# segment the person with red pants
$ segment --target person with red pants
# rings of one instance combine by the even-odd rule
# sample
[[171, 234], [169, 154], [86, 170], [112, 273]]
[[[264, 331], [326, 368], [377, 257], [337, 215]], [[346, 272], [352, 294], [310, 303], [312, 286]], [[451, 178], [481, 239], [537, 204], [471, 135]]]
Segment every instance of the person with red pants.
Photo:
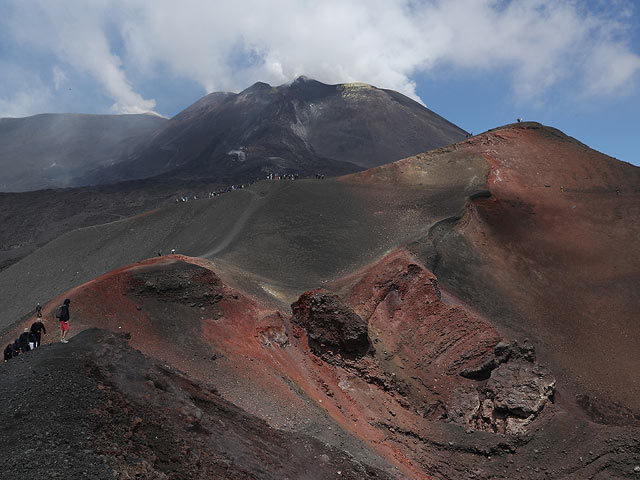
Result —
[[61, 336], [61, 343], [68, 343], [66, 337], [70, 329], [69, 321], [70, 317], [69, 308], [70, 303], [70, 299], [65, 299], [62, 305], [57, 309], [56, 316], [60, 320]]

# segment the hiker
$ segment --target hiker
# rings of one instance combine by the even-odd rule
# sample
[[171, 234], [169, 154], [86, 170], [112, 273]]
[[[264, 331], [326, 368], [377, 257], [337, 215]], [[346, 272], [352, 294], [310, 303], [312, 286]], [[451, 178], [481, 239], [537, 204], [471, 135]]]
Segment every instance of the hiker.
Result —
[[69, 311], [70, 299], [64, 299], [63, 305], [59, 306], [56, 312], [56, 318], [58, 318], [60, 322], [61, 336], [61, 343], [68, 343], [66, 337], [70, 328], [69, 322], [70, 316]]
[[34, 340], [34, 348], [39, 347], [41, 342], [41, 335], [42, 333], [46, 334], [46, 329], [40, 317], [38, 317], [35, 322], [31, 325], [30, 330]]
[[13, 344], [12, 345], [13, 357], [17, 357], [21, 353], [19, 340], [17, 339], [15, 339]]
[[25, 353], [31, 350], [30, 343], [30, 332], [29, 328], [25, 328], [23, 332], [19, 337], [18, 339], [20, 347], [22, 351], [22, 353]]
[[42, 306], [38, 303], [36, 307], [36, 316], [39, 318], [43, 317], [42, 316]]
[[13, 357], [13, 349], [11, 344], [8, 344], [6, 348], [4, 350], [4, 360], [5, 362], [9, 360]]

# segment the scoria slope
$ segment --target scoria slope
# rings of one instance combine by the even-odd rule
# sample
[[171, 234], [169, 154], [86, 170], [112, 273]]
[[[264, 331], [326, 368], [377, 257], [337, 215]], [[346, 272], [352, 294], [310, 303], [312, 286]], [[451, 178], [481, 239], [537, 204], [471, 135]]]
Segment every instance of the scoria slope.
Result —
[[[553, 371], [537, 362], [533, 344], [506, 340], [495, 326], [438, 285], [437, 277], [400, 249], [322, 289], [307, 291], [290, 308], [279, 308], [226, 284], [216, 272], [217, 263], [181, 256], [154, 258], [111, 272], [67, 292], [44, 306], [45, 320], [66, 295], [72, 299], [74, 337], [67, 346], [55, 342], [55, 335], [45, 337], [45, 346], [14, 359], [0, 373], [0, 381], [14, 400], [24, 392], [16, 391], [12, 376], [35, 370], [43, 374], [45, 387], [32, 396], [48, 405], [52, 394], [74, 417], [49, 411], [38, 419], [48, 432], [72, 450], [82, 447], [85, 456], [68, 456], [64, 465], [56, 466], [45, 454], [45, 436], [27, 434], [22, 442], [7, 441], [1, 459], [10, 466], [27, 447], [40, 459], [23, 478], [37, 478], [42, 472], [75, 473], [87, 468], [92, 457], [99, 467], [92, 478], [111, 478], [96, 474], [108, 467], [117, 475], [165, 476], [172, 479], [193, 478], [376, 478], [539, 478], [542, 473], [553, 478], [612, 478], [632, 471], [639, 453], [633, 428], [598, 426], [553, 401], [556, 385]], [[21, 420], [23, 431], [30, 432], [38, 426], [29, 419]], [[55, 359], [71, 354], [64, 370]], [[75, 388], [64, 387], [72, 376]], [[21, 325], [2, 339], [11, 339]], [[96, 326], [113, 334], [94, 332]]]
[[640, 300], [636, 293], [640, 280], [640, 252], [632, 247], [640, 234], [640, 169], [597, 152], [554, 129], [531, 123], [511, 125], [494, 130], [452, 147], [449, 151], [438, 151], [426, 156], [432, 158], [473, 153], [482, 155], [491, 166], [486, 185], [490, 196], [480, 196], [470, 202], [464, 216], [459, 222], [441, 225], [432, 232], [430, 247], [414, 246], [442, 281], [473, 305], [485, 312], [510, 331], [525, 334], [540, 344], [540, 353], [546, 361], [555, 365], [566, 383], [574, 386], [572, 391], [596, 421], [624, 423], [640, 417], [640, 382], [635, 374], [640, 366]]

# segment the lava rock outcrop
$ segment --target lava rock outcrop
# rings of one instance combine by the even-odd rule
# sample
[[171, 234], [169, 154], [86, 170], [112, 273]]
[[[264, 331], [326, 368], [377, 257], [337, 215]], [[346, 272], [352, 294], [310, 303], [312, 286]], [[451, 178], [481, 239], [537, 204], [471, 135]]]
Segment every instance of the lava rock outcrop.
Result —
[[[535, 349], [527, 343], [520, 345], [515, 341], [510, 345], [502, 342], [496, 346], [493, 358], [485, 362], [482, 367], [473, 372], [466, 370], [459, 375], [478, 380], [480, 384], [476, 387], [466, 384], [455, 391], [447, 416], [448, 421], [477, 429], [516, 435], [526, 433], [526, 428], [540, 413], [548, 402], [552, 400], [555, 391], [556, 381], [550, 370], [535, 361]], [[485, 380], [484, 375], [488, 371], [489, 378]]]
[[371, 348], [371, 342], [368, 336], [368, 324], [337, 296], [323, 289], [317, 289], [312, 291], [305, 292], [297, 301], [292, 304], [293, 322], [301, 326], [306, 332], [310, 349], [315, 355], [330, 358], [337, 354], [346, 357], [360, 357], [368, 353]]

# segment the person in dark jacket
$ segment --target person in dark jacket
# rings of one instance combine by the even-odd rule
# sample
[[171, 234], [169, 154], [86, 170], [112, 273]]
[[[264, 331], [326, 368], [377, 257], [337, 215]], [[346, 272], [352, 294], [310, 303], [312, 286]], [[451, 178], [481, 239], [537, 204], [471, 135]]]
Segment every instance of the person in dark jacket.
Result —
[[13, 357], [17, 357], [21, 353], [20, 348], [20, 344], [18, 339], [15, 339], [14, 343], [12, 344], [13, 356]]
[[30, 330], [33, 337], [34, 343], [34, 348], [39, 347], [41, 342], [41, 335], [42, 333], [46, 334], [46, 329], [42, 321], [41, 317], [38, 317], [35, 322], [31, 325]]
[[31, 334], [29, 328], [25, 328], [23, 333], [20, 335], [18, 339], [22, 353], [25, 353], [31, 350], [30, 345], [29, 346]]
[[69, 322], [70, 318], [69, 307], [70, 303], [70, 299], [65, 299], [62, 306], [60, 307], [59, 314], [58, 318], [60, 322], [61, 334], [61, 343], [68, 343], [66, 337], [70, 328]]
[[4, 360], [5, 362], [9, 360], [13, 357], [13, 351], [12, 344], [8, 344], [6, 348], [4, 350]]

